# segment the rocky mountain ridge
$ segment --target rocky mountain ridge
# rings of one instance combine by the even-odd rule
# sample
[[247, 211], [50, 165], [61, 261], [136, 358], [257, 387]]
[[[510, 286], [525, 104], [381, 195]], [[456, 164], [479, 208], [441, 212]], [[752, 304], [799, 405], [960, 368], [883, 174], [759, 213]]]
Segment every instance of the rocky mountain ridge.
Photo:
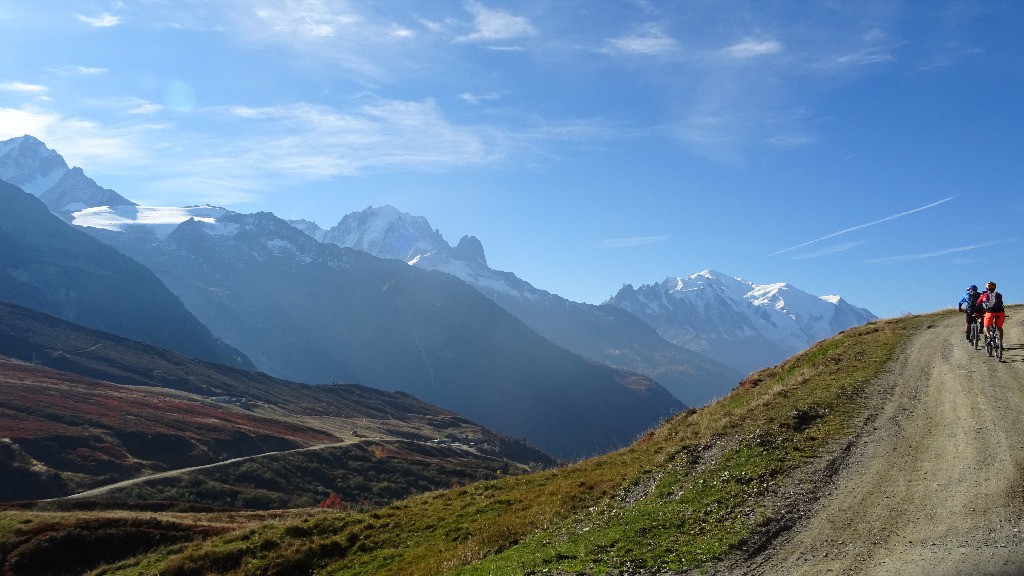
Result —
[[667, 340], [723, 361], [742, 371], [751, 371], [774, 364], [808, 347], [814, 343], [844, 330], [877, 319], [870, 311], [853, 306], [838, 296], [816, 297], [787, 283], [760, 285], [711, 270], [707, 270], [685, 277], [670, 277], [657, 284], [646, 284], [636, 288], [626, 284], [607, 304], [630, 311], [653, 327]]
[[[546, 337], [568, 349], [603, 362], [651, 375], [689, 405], [699, 405], [727, 393], [741, 375], [773, 364], [833, 334], [877, 318], [868, 311], [851, 305], [838, 297], [815, 297], [786, 283], [758, 285], [709, 270], [683, 278], [670, 278], [656, 285], [626, 286], [601, 306], [573, 302], [536, 288], [514, 274], [489, 268], [479, 239], [466, 236], [453, 249], [424, 218], [405, 214], [388, 205], [350, 214], [331, 230], [345, 230], [344, 234], [329, 234], [310, 222], [303, 223], [303, 231], [325, 241], [368, 251], [380, 257], [399, 259], [418, 267], [443, 271], [464, 280]], [[643, 323], [657, 334], [644, 334]]]

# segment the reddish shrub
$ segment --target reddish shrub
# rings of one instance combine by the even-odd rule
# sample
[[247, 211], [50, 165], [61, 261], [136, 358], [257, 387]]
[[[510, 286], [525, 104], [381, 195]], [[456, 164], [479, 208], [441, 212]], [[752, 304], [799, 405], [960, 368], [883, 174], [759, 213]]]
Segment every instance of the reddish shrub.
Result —
[[347, 510], [348, 506], [333, 490], [326, 499], [317, 505], [321, 508], [336, 510]]

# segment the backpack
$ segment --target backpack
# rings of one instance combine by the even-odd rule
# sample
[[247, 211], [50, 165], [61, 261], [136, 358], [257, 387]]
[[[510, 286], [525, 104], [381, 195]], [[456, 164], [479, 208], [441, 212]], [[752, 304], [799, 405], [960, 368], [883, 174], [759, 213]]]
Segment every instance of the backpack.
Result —
[[973, 314], [978, 306], [979, 300], [982, 293], [981, 292], [977, 292], [973, 294], [973, 297], [969, 292], [967, 295], [967, 303], [966, 310], [968, 314]]

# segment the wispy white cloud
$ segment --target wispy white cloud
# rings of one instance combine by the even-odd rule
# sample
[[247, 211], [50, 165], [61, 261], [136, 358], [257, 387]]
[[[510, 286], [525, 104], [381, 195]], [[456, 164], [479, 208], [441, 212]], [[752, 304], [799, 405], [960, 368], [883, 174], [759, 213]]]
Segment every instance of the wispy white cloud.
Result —
[[860, 66], [875, 64], [888, 63], [895, 60], [895, 56], [884, 48], [869, 48], [858, 52], [836, 55], [830, 63], [831, 67]]
[[48, 88], [42, 85], [18, 82], [9, 82], [7, 83], [0, 83], [0, 91], [36, 94], [41, 94], [47, 92]]
[[153, 180], [147, 187], [146, 194], [154, 198], [181, 198], [183, 191], [187, 191], [191, 202], [221, 206], [229, 206], [241, 203], [251, 203], [260, 201], [266, 185], [266, 181], [255, 175], [246, 176], [233, 174], [229, 175], [221, 174], [220, 177], [201, 177], [173, 175]]
[[812, 259], [832, 255], [850, 250], [866, 243], [866, 241], [856, 241], [836, 245], [824, 248], [814, 252], [794, 256], [791, 258], [795, 260]]
[[147, 153], [158, 157], [163, 147], [162, 138], [153, 135], [167, 127], [157, 124], [132, 124], [126, 127], [105, 126], [93, 121], [33, 107], [20, 108], [0, 108], [0, 139], [4, 139], [29, 134], [41, 139], [52, 147], [57, 147], [71, 165], [89, 166], [97, 170], [126, 168], [131, 169], [144, 165]]
[[[193, 27], [221, 27], [228, 35], [238, 35], [243, 42], [258, 46], [277, 45], [317, 67], [329, 63], [356, 74], [357, 79], [374, 83], [394, 77], [397, 69], [414, 67], [422, 56], [404, 51], [415, 45], [421, 29], [375, 13], [372, 5], [363, 5], [345, 1], [311, 0], [254, 0], [250, 2], [235, 2], [208, 11], [212, 13], [205, 21], [192, 23]], [[195, 18], [188, 13], [181, 18]], [[419, 20], [420, 25], [426, 26], [425, 21]], [[413, 25], [418, 21], [410, 18]]]
[[46, 113], [32, 110], [0, 107], [0, 139], [4, 140], [28, 134], [42, 138], [46, 133], [47, 128], [60, 121], [60, 115], [55, 113]]
[[626, 237], [620, 238], [608, 239], [598, 242], [598, 246], [606, 248], [614, 248], [633, 247], [653, 244], [664, 243], [671, 237], [663, 235], [660, 236]]
[[389, 35], [396, 38], [411, 38], [417, 35], [415, 31], [407, 27], [396, 24], [393, 24], [389, 30]]
[[101, 75], [107, 73], [109, 69], [98, 67], [76, 66], [66, 66], [56, 69], [56, 72], [67, 75], [73, 75], [88, 76]]
[[814, 143], [818, 141], [817, 137], [813, 135], [805, 133], [791, 133], [770, 138], [768, 142], [771, 146], [782, 148], [795, 148]]
[[463, 93], [459, 95], [459, 99], [471, 105], [478, 105], [487, 102], [491, 102], [499, 100], [504, 96], [499, 92], [494, 91], [480, 94], [468, 92]]
[[782, 51], [783, 47], [781, 43], [773, 40], [761, 41], [752, 40], [748, 39], [725, 49], [726, 54], [735, 58], [748, 58], [773, 54], [777, 53]]
[[844, 229], [813, 240], [772, 253], [767, 255], [767, 257], [775, 256], [781, 254], [848, 233], [893, 220], [941, 205], [954, 199], [957, 196], [951, 196], [924, 206], [882, 218], [878, 220]]
[[240, 148], [230, 155], [245, 158], [252, 165], [294, 176], [316, 178], [353, 174], [386, 166], [402, 166], [406, 168], [435, 169], [491, 161], [493, 153], [485, 130], [457, 126], [446, 120], [434, 102], [382, 100], [347, 111], [307, 104], [257, 108], [236, 107], [229, 110], [233, 116], [247, 123], [238, 128], [250, 136], [241, 139]]
[[474, 16], [474, 29], [470, 34], [460, 37], [459, 41], [485, 41], [504, 40], [537, 35], [537, 30], [528, 18], [489, 8], [477, 2], [469, 2], [466, 7]]
[[1015, 241], [1015, 239], [1000, 240], [946, 249], [925, 253], [906, 255], [900, 255], [870, 260], [867, 262], [873, 264], [893, 264], [952, 255], [986, 248], [1000, 244]]
[[114, 98], [94, 99], [88, 99], [84, 101], [84, 105], [115, 111], [124, 114], [137, 116], [144, 115], [151, 115], [163, 111], [166, 107], [160, 104], [136, 97], [112, 97]]
[[76, 15], [76, 18], [82, 22], [94, 27], [103, 28], [116, 26], [121, 23], [121, 19], [119, 17], [108, 12], [103, 12], [101, 15], [93, 17], [82, 15]]
[[[145, 191], [131, 191], [139, 201], [152, 201], [152, 196], [171, 196], [177, 185], [180, 193], [205, 195], [188, 199], [189, 203], [247, 201], [278, 186], [388, 170], [441, 171], [462, 167], [491, 165], [550, 155], [552, 150], [564, 151], [571, 145], [619, 138], [620, 131], [599, 120], [577, 121], [535, 121], [510, 129], [497, 125], [457, 123], [433, 100], [411, 101], [369, 97], [364, 94], [342, 108], [301, 102], [277, 106], [196, 107], [188, 116], [200, 121], [189, 128], [179, 114], [170, 114], [169, 108], [143, 99], [128, 97], [81, 100], [79, 116], [56, 112], [58, 104], [37, 101], [32, 107], [0, 108], [0, 140], [31, 133], [64, 154], [69, 163], [88, 167], [93, 172], [138, 180], [136, 174], [146, 174]], [[468, 96], [468, 100], [499, 98], [499, 93]], [[92, 113], [103, 121], [85, 119], [84, 113]], [[232, 182], [232, 187], [217, 189], [222, 182]]]
[[606, 40], [603, 47], [600, 51], [609, 54], [655, 56], [663, 56], [677, 52], [680, 48], [678, 41], [663, 30], [661, 26], [652, 23], [645, 25], [633, 33]]
[[359, 16], [351, 12], [339, 9], [320, 0], [288, 0], [284, 2], [269, 3], [265, 2], [255, 8], [254, 14], [265, 25], [267, 34], [281, 37], [321, 39], [331, 37], [359, 22]]
[[417, 21], [428, 31], [437, 34], [444, 32], [448, 27], [448, 23], [441, 21], [421, 18]]

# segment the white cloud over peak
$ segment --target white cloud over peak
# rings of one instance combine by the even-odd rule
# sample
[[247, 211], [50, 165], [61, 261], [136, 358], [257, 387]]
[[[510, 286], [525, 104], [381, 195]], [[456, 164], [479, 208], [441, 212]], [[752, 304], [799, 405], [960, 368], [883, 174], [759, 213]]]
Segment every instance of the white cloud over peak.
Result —
[[44, 141], [47, 145], [60, 150], [70, 165], [89, 166], [97, 170], [125, 168], [129, 169], [138, 168], [146, 153], [158, 154], [159, 139], [152, 138], [152, 134], [160, 129], [159, 125], [147, 124], [137, 124], [127, 128], [106, 126], [90, 120], [32, 107], [19, 109], [11, 108], [0, 108], [0, 140], [30, 134]]
[[41, 138], [45, 138], [47, 128], [59, 120], [60, 116], [54, 113], [41, 113], [29, 110], [0, 107], [0, 141], [28, 134]]

